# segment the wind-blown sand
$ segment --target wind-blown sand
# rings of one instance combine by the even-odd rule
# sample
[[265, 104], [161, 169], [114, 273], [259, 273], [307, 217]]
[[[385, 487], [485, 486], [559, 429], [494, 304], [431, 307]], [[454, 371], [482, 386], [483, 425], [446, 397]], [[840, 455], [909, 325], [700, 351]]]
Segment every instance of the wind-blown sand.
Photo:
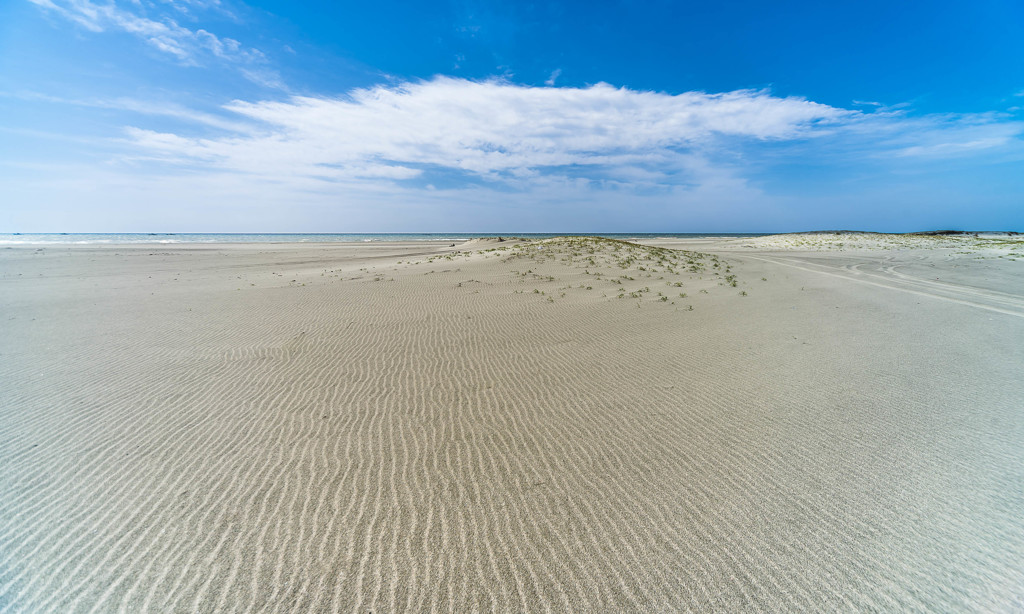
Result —
[[583, 240], [518, 244], [477, 241], [451, 248], [445, 243], [0, 249], [0, 612], [321, 611], [1020, 611], [1024, 603], [1024, 253], [1016, 239], [821, 235], [650, 243], [700, 251], [701, 255]]

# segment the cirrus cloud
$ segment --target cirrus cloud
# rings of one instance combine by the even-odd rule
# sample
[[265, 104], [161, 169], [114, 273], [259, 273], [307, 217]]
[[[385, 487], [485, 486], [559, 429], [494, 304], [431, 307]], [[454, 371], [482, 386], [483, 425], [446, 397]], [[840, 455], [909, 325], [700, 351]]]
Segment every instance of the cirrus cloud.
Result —
[[[917, 115], [905, 109], [854, 111], [758, 90], [673, 94], [632, 90], [601, 84], [580, 88], [531, 87], [494, 79], [480, 82], [437, 76], [427, 81], [396, 83], [355, 90], [343, 96], [306, 96], [274, 101], [233, 101], [216, 112], [197, 113], [192, 126], [160, 131], [141, 118], [120, 142], [120, 157], [82, 175], [85, 185], [102, 185], [100, 206], [132, 206], [143, 199], [155, 210], [174, 212], [187, 203], [222, 219], [223, 228], [237, 228], [236, 210], [252, 210], [288, 229], [335, 228], [438, 230], [494, 228], [598, 230], [612, 228], [716, 228], [728, 211], [730, 230], [846, 225], [869, 206], [880, 215], [917, 206], [920, 226], [940, 211], [973, 211], [976, 195], [956, 187], [978, 172], [1022, 159], [1024, 124], [1005, 114]], [[164, 116], [186, 121], [187, 109], [151, 106], [155, 124]], [[33, 187], [37, 194], [60, 188], [51, 181]], [[135, 100], [130, 109], [144, 115], [148, 106]], [[78, 202], [85, 191], [66, 186]]]
[[152, 156], [184, 164], [193, 163], [252, 174], [315, 177], [326, 179], [381, 178], [406, 179], [441, 171], [467, 180], [504, 183], [514, 186], [539, 174], [615, 181], [678, 182], [681, 174], [695, 169], [694, 158], [728, 140], [802, 140], [827, 131], [829, 126], [851, 118], [857, 113], [797, 98], [776, 97], [765, 91], [743, 90], [717, 94], [690, 92], [675, 95], [618, 88], [603, 83], [583, 88], [528, 87], [497, 80], [482, 82], [436, 76], [433, 80], [355, 90], [343, 98], [294, 97], [284, 101], [230, 103], [226, 110], [250, 121], [250, 130], [217, 138], [192, 138], [135, 128], [128, 133], [134, 144]]
[[[49, 13], [58, 15], [94, 33], [112, 32], [124, 32], [136, 37], [157, 50], [174, 58], [184, 65], [197, 66], [204, 57], [213, 58], [236, 67], [242, 75], [255, 83], [273, 88], [284, 87], [276, 70], [268, 68], [265, 55], [258, 49], [244, 47], [239, 41], [226, 37], [221, 37], [205, 29], [190, 29], [182, 26], [161, 7], [151, 6], [156, 18], [145, 15], [139, 2], [128, 8], [113, 2], [99, 3], [88, 0], [28, 0]], [[186, 4], [169, 3], [172, 9], [188, 15], [190, 4], [195, 8], [216, 8], [220, 2], [195, 0]]]

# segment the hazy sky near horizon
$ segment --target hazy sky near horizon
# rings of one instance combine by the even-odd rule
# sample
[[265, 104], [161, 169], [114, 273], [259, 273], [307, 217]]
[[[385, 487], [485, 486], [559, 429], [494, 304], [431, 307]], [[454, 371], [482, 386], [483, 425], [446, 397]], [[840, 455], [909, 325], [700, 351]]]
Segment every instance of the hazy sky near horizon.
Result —
[[228, 0], [11, 0], [0, 4], [0, 232], [716, 232], [767, 232], [819, 229], [899, 231], [947, 228], [1024, 230], [1024, 3], [1014, 0], [824, 3], [819, 1], [619, 2], [251, 2]]

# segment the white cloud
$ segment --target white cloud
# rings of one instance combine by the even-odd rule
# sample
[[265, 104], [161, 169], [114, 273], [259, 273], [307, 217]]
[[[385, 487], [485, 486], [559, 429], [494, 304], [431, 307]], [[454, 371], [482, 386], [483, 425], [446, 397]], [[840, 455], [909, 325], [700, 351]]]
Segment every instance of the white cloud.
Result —
[[887, 133], [886, 137], [875, 144], [880, 154], [890, 154], [901, 157], [946, 158], [970, 156], [1007, 147], [1019, 142], [1024, 130], [1024, 123], [1011, 120], [998, 114], [982, 113], [963, 115], [941, 114], [919, 117], [892, 116], [883, 122], [888, 125], [878, 127], [875, 132], [880, 135]]
[[234, 132], [242, 131], [248, 128], [245, 124], [237, 120], [233, 121], [213, 114], [201, 112], [172, 102], [134, 99], [125, 97], [111, 98], [70, 98], [33, 92], [24, 92], [14, 93], [0, 92], [0, 98], [13, 98], [25, 101], [48, 103], [103, 109], [126, 111], [142, 115], [167, 117], [182, 120], [186, 122]]
[[963, 154], [985, 149], [989, 149], [1006, 145], [1014, 135], [1001, 135], [991, 137], [968, 140], [936, 143], [925, 145], [917, 145], [901, 150], [900, 154], [907, 156], [946, 156]]
[[[474, 230], [487, 229], [599, 231], [611, 229], [761, 230], [781, 224], [814, 225], [802, 216], [834, 205], [853, 211], [869, 201], [879, 211], [942, 198], [971, 212], [973, 194], [962, 197], [934, 187], [956, 174], [968, 185], [972, 170], [993, 162], [1024, 159], [1024, 124], [1005, 114], [917, 115], [888, 107], [870, 112], [852, 111], [760, 91], [661, 93], [636, 91], [603, 84], [582, 88], [526, 87], [499, 80], [479, 82], [438, 77], [424, 82], [391, 82], [338, 97], [294, 97], [277, 101], [234, 101], [216, 113], [194, 113], [180, 106], [121, 99], [59, 102], [131, 111], [134, 124], [118, 143], [104, 142], [120, 156], [79, 170], [57, 170], [22, 191], [35, 199], [46, 193], [53, 207], [80, 206], [133, 210], [143, 201], [153, 212], [154, 227], [184, 229], [172, 216], [221, 220], [207, 230]], [[194, 123], [171, 131], [150, 115]]]
[[[203, 58], [211, 56], [238, 67], [243, 75], [257, 83], [271, 87], [280, 87], [280, 79], [275, 72], [266, 67], [266, 58], [260, 50], [243, 47], [239, 41], [225, 37], [220, 37], [204, 29], [191, 30], [180, 25], [173, 19], [167, 16], [157, 20], [121, 7], [114, 2], [98, 4], [88, 0], [28, 0], [41, 8], [59, 15], [93, 32], [117, 31], [132, 34], [156, 49], [173, 57], [185, 65], [198, 65]], [[170, 6], [182, 12], [188, 12], [188, 7], [207, 8], [220, 6], [216, 0], [209, 2], [196, 0], [189, 2], [169, 2]], [[141, 11], [143, 7], [137, 4], [134, 11]]]
[[545, 82], [545, 85], [553, 87], [561, 74], [562, 70], [560, 69], [555, 69], [550, 76]]
[[177, 162], [194, 161], [232, 171], [266, 175], [316, 177], [335, 180], [369, 177], [409, 178], [427, 172], [457, 173], [461, 177], [518, 187], [542, 174], [605, 181], [631, 181], [641, 176], [667, 185], [692, 181], [677, 175], [694, 172], [693, 156], [712, 149], [723, 139], [773, 140], [805, 138], [831, 124], [852, 116], [850, 112], [796, 98], [780, 98], [763, 91], [738, 91], [720, 94], [690, 92], [677, 95], [637, 91], [600, 84], [585, 88], [526, 87], [496, 80], [481, 82], [439, 77], [434, 80], [357, 90], [344, 98], [295, 97], [283, 102], [232, 102], [227, 109], [255, 123], [260, 128], [218, 139], [189, 138], [135, 129], [128, 135], [141, 150]]

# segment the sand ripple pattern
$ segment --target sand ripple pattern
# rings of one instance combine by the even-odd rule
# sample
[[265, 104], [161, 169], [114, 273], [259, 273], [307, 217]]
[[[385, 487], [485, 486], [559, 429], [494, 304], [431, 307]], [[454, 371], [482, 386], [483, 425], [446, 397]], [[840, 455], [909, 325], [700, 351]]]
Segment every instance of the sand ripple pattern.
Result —
[[[971, 329], [996, 356], [966, 348], [963, 361], [946, 369], [936, 357], [893, 350], [926, 334], [928, 326], [988, 313], [944, 302], [928, 322], [915, 324], [911, 305], [877, 306], [869, 288], [828, 290], [870, 318], [837, 315], [829, 301], [803, 303], [797, 316], [778, 298], [711, 293], [690, 312], [671, 305], [618, 301], [581, 291], [553, 303], [519, 290], [518, 264], [478, 254], [452, 263], [393, 264], [396, 259], [322, 262], [329, 256], [252, 253], [196, 254], [186, 265], [129, 253], [127, 265], [108, 252], [73, 254], [55, 263], [5, 254], [0, 371], [0, 612], [232, 612], [1011, 611], [1024, 608], [1021, 384], [1014, 376], [1024, 357], [1006, 338], [1024, 331], [1014, 316]], [[54, 281], [54, 273], [77, 266], [77, 274]]]

